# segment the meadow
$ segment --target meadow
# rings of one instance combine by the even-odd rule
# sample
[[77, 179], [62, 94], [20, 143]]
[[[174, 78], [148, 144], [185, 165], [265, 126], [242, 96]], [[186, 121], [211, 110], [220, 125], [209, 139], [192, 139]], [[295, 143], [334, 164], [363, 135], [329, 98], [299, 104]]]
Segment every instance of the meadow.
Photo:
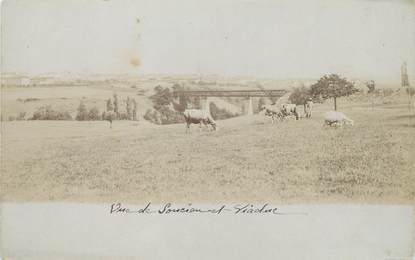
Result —
[[240, 117], [218, 121], [219, 130], [215, 132], [199, 131], [197, 126], [193, 125], [190, 134], [185, 134], [185, 126], [181, 124], [157, 126], [144, 121], [114, 121], [112, 130], [106, 121], [89, 122], [69, 121], [24, 121], [2, 122], [2, 184], [1, 195], [4, 201], [52, 201], [107, 202], [121, 201], [133, 203], [158, 202], [233, 202], [237, 201], [281, 203], [312, 202], [413, 203], [415, 199], [415, 110], [408, 110], [403, 97], [397, 101], [380, 103], [372, 108], [368, 100], [350, 98], [339, 100], [339, 109], [355, 121], [355, 125], [338, 129], [323, 127], [323, 112], [333, 109], [330, 102], [315, 105], [312, 119], [291, 120], [277, 125], [271, 125], [269, 118], [259, 115]]

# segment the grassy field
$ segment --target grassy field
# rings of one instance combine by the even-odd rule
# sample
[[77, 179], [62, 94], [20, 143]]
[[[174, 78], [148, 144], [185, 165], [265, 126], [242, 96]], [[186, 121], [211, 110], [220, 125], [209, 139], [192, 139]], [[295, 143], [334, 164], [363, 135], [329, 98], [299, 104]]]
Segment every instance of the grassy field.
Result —
[[117, 93], [120, 103], [121, 110], [125, 108], [123, 103], [128, 96], [136, 99], [138, 106], [142, 109], [138, 110], [138, 115], [142, 116], [151, 105], [151, 101], [146, 97], [141, 95], [137, 95], [137, 89], [119, 88], [109, 86], [95, 87], [88, 86], [76, 87], [64, 87], [55, 86], [51, 87], [10, 87], [2, 89], [2, 110], [3, 118], [7, 119], [11, 116], [17, 116], [22, 112], [26, 112], [26, 119], [30, 118], [35, 110], [43, 106], [51, 105], [53, 109], [60, 111], [68, 111], [74, 118], [81, 100], [83, 100], [88, 110], [95, 107], [102, 112], [105, 108], [106, 101], [110, 98], [113, 99], [113, 94]]
[[332, 108], [331, 104], [316, 105], [313, 118], [287, 122], [277, 125], [271, 125], [268, 119], [258, 115], [250, 117], [240, 117], [217, 122], [220, 128], [218, 132], [198, 131], [194, 124], [190, 134], [186, 134], [184, 125], [155, 126], [145, 122], [115, 121], [111, 130], [107, 122], [87, 122], [25, 121], [3, 122], [2, 179], [1, 195], [5, 201], [47, 201], [110, 202], [119, 201], [135, 203], [146, 202], [209, 202], [262, 201], [278, 203], [311, 202], [372, 202], [387, 203], [394, 202], [413, 203], [415, 199], [415, 112], [407, 109], [405, 105], [391, 104], [378, 105], [372, 110], [368, 104], [342, 101], [339, 108], [355, 121], [355, 126], [341, 129], [324, 129], [322, 125], [324, 112]]

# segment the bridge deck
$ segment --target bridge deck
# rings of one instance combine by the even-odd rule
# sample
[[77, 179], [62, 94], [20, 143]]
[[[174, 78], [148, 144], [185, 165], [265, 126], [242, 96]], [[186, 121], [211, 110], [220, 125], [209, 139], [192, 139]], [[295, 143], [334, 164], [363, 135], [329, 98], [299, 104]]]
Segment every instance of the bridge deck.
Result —
[[195, 90], [181, 91], [173, 92], [174, 96], [178, 96], [182, 95], [187, 96], [212, 97], [280, 97], [287, 93], [287, 91], [279, 89], [277, 90]]

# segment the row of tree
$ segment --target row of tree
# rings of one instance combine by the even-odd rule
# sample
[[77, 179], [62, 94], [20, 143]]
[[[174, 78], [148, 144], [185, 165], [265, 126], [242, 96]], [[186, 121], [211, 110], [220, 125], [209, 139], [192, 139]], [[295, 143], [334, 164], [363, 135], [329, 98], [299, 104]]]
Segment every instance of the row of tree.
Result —
[[119, 107], [118, 95], [114, 92], [113, 99], [112, 101], [110, 97], [106, 103], [106, 112], [114, 112], [115, 116], [115, 119], [137, 120], [137, 114], [138, 106], [136, 100], [127, 96], [127, 99], [125, 103], [126, 107], [126, 114], [124, 115], [120, 112]]
[[75, 119], [80, 121], [97, 120], [107, 120], [110, 115], [112, 120], [134, 120], [134, 121], [138, 120], [137, 114], [138, 106], [136, 100], [133, 98], [127, 97], [125, 104], [125, 112], [120, 112], [120, 109], [118, 97], [116, 93], [113, 94], [113, 101], [110, 97], [106, 102], [106, 111], [100, 113], [98, 108], [94, 107], [88, 110], [85, 104], [82, 99], [77, 110], [77, 114]]

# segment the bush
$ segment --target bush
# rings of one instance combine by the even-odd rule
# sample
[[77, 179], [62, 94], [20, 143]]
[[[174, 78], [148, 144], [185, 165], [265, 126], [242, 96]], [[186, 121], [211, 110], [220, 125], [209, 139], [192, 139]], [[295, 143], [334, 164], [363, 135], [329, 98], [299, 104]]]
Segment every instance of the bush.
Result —
[[160, 113], [156, 110], [152, 109], [148, 109], [143, 117], [146, 120], [152, 123], [157, 124], [161, 124], [161, 118]]
[[25, 103], [28, 102], [41, 100], [38, 98], [25, 98], [27, 99], [18, 98], [17, 101]]
[[18, 118], [17, 116], [17, 120], [22, 121], [20, 120], [25, 120], [26, 112], [20, 112]]
[[210, 109], [211, 117], [212, 115], [213, 119], [218, 120], [230, 118], [237, 116], [237, 115], [230, 112], [225, 109], [221, 109], [217, 107], [214, 103], [210, 103], [209, 107]]
[[174, 111], [172, 110], [167, 107], [164, 107], [159, 110], [151, 109], [147, 110], [144, 116], [144, 119], [151, 122], [155, 124], [165, 124], [184, 123], [185, 121], [183, 116], [180, 112]]
[[386, 96], [391, 96], [394, 92], [394, 90], [392, 89], [383, 89], [383, 95]]
[[181, 123], [185, 122], [183, 115], [179, 112], [175, 111], [172, 110], [167, 107], [163, 107], [157, 111], [160, 113], [161, 124], [168, 124]]
[[118, 119], [121, 120], [129, 120], [130, 119], [127, 113], [126, 112], [122, 112], [118, 114]]
[[46, 106], [38, 108], [38, 110], [34, 112], [32, 118], [29, 119], [31, 120], [72, 120], [72, 117], [68, 111], [60, 112], [62, 111], [57, 111], [53, 110], [51, 106]]
[[100, 113], [98, 109], [95, 107], [94, 107], [90, 109], [88, 115], [88, 120], [91, 120], [96, 121], [101, 119]]

